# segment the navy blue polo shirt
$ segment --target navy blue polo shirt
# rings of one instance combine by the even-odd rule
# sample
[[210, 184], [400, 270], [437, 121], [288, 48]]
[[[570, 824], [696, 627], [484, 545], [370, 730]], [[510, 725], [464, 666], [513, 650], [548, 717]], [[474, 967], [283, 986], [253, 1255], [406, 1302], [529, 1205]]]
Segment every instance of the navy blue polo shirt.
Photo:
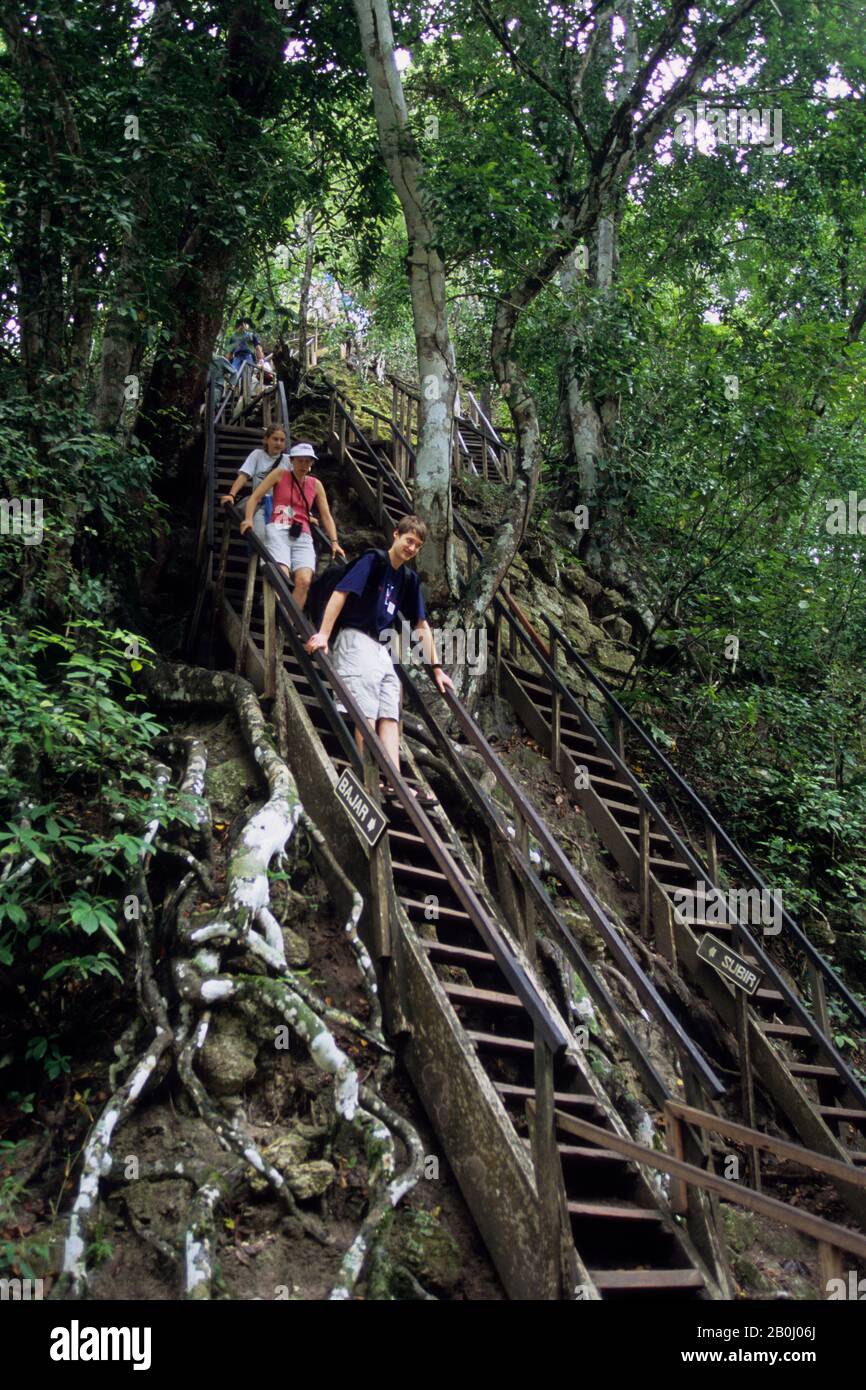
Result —
[[396, 625], [399, 609], [414, 628], [426, 619], [426, 609], [418, 574], [402, 566], [395, 570], [388, 560], [383, 567], [378, 557], [372, 553], [362, 557], [352, 565], [335, 587], [335, 591], [347, 593], [348, 597], [341, 616], [340, 628], [356, 628], [376, 638]]

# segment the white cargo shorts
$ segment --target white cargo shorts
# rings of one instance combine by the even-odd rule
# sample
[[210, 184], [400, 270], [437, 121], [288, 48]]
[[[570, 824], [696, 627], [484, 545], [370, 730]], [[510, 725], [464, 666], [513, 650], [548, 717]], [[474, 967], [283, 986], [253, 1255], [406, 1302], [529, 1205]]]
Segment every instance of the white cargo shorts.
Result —
[[316, 567], [316, 555], [312, 536], [307, 532], [302, 532], [298, 538], [293, 540], [289, 535], [289, 527], [268, 523], [266, 527], [265, 543], [269, 556], [277, 563], [287, 566], [292, 573], [300, 569], [309, 568], [315, 573]]
[[[385, 719], [400, 721], [400, 683], [386, 645], [377, 641], [365, 633], [353, 628], [342, 628], [338, 634], [332, 649], [334, 667], [367, 719], [374, 721]], [[338, 709], [345, 714], [345, 706], [338, 704]]]

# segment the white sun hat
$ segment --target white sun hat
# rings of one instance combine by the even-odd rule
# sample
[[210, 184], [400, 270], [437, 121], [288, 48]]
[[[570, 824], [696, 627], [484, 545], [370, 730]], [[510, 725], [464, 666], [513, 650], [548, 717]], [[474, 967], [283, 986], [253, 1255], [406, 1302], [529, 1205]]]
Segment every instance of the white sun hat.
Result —
[[313, 445], [307, 442], [303, 442], [295, 445], [290, 450], [290, 456], [302, 456], [315, 458], [317, 457], [314, 450]]

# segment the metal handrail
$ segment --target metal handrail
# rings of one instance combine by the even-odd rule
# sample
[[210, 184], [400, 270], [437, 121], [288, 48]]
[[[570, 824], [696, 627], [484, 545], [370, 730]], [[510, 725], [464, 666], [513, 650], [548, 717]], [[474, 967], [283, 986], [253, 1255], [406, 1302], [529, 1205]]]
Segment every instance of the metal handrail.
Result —
[[500, 437], [491, 422], [486, 415], [477, 399], [472, 391], [467, 388], [467, 394], [481, 420], [493, 441], [500, 447], [504, 448], [508, 447]]
[[[596, 675], [557, 625], [549, 618], [546, 625], [569, 656], [600, 691], [617, 716], [640, 740], [662, 765], [666, 774], [686, 796], [742, 871], [761, 892], [770, 892], [762, 877], [718, 822], [705, 804], [666, 757], [660, 748], [627, 711], [602, 679]], [[796, 921], [782, 905], [782, 918], [789, 931], [797, 941], [804, 954], [838, 992], [862, 1024], [866, 1026], [866, 1011], [826, 959], [816, 948]]]
[[206, 412], [206, 423], [205, 469], [207, 493], [207, 549], [212, 551], [214, 543], [214, 533], [216, 466], [214, 407], [214, 380], [209, 376], [207, 384], [205, 408]]

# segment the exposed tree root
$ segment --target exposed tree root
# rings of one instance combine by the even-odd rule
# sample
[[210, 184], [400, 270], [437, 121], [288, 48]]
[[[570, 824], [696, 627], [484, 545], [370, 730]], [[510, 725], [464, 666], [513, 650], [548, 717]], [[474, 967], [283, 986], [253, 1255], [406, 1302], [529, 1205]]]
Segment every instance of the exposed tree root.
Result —
[[[392, 1110], [369, 1088], [361, 1087], [361, 1099], [364, 1107], [358, 1111], [357, 1122], [366, 1132], [371, 1200], [367, 1215], [342, 1261], [339, 1280], [329, 1295], [331, 1301], [348, 1300], [364, 1273], [379, 1230], [385, 1218], [420, 1178], [424, 1160], [423, 1148], [415, 1130], [405, 1119]], [[403, 1140], [410, 1160], [400, 1176], [395, 1175], [395, 1133]]]
[[[206, 748], [195, 737], [162, 740], [161, 752], [181, 762], [176, 774], [164, 763], [154, 765], [155, 792], [145, 818], [143, 856], [131, 875], [127, 900], [134, 948], [134, 979], [140, 1012], [114, 1049], [118, 1060], [109, 1068], [114, 1092], [89, 1134], [66, 1238], [62, 1274], [53, 1296], [84, 1297], [88, 1287], [88, 1235], [98, 1205], [101, 1180], [109, 1187], [134, 1182], [187, 1181], [195, 1187], [184, 1221], [182, 1250], [140, 1223], [130, 1207], [130, 1225], [178, 1272], [187, 1299], [210, 1299], [214, 1281], [217, 1208], [234, 1198], [254, 1172], [262, 1175], [298, 1230], [325, 1245], [331, 1240], [319, 1219], [299, 1209], [285, 1176], [267, 1159], [239, 1114], [229, 1116], [211, 1096], [196, 1062], [207, 1037], [213, 1010], [227, 1003], [255, 1004], [257, 1015], [267, 1011], [305, 1045], [314, 1063], [332, 1078], [333, 1123], [348, 1125], [365, 1145], [369, 1174], [369, 1208], [343, 1262], [333, 1298], [350, 1299], [368, 1266], [383, 1220], [419, 1178], [423, 1161], [422, 1145], [412, 1126], [383, 1102], [372, 1086], [362, 1086], [356, 1067], [333, 1031], [371, 1044], [376, 1083], [391, 1069], [392, 1054], [384, 1039], [376, 971], [357, 930], [364, 904], [317, 829], [304, 814], [292, 774], [277, 749], [251, 685], [238, 676], [177, 665], [158, 668], [150, 677], [151, 690], [162, 702], [231, 707], [267, 784], [268, 798], [248, 819], [228, 852], [222, 901], [214, 908], [210, 809], [204, 795]], [[345, 929], [370, 1010], [367, 1023], [328, 1003], [288, 966], [282, 927], [270, 904], [269, 867], [280, 860], [300, 823], [350, 904]], [[128, 1162], [112, 1155], [112, 1139], [155, 1080], [165, 1077], [180, 1085], [222, 1148], [235, 1157], [222, 1172], [203, 1162], [154, 1160], [128, 1174]], [[408, 1154], [404, 1169], [396, 1175], [396, 1140]], [[260, 964], [260, 973], [250, 973], [251, 958]], [[177, 865], [178, 882], [165, 883]], [[158, 872], [160, 892], [150, 893]], [[185, 828], [175, 844], [178, 822]]]

